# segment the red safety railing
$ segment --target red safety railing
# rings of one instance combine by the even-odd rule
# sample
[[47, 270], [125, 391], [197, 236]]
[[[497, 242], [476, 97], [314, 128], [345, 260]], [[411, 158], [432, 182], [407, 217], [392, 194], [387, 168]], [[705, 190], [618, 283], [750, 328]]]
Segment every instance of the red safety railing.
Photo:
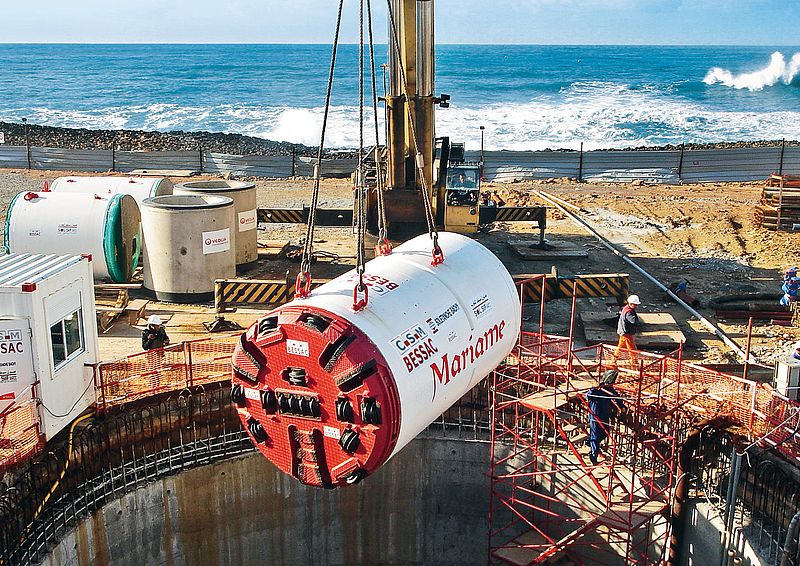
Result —
[[7, 467], [23, 461], [42, 450], [44, 446], [44, 438], [40, 433], [37, 405], [33, 388], [30, 388], [9, 407], [0, 417], [0, 473]]
[[119, 360], [97, 364], [95, 371], [98, 410], [107, 410], [112, 407], [130, 403], [159, 394], [195, 386], [222, 381], [230, 378], [231, 363], [230, 358], [239, 336], [229, 336], [190, 341], [160, 349], [141, 352]]
[[[638, 351], [630, 353], [623, 352], [616, 358], [616, 346], [598, 345], [586, 348], [572, 349], [569, 338], [532, 333], [522, 333], [519, 351], [523, 356], [527, 352], [541, 364], [569, 365], [576, 372], [589, 368], [596, 377], [608, 369], [619, 369], [618, 388], [633, 394], [640, 394], [643, 401], [657, 400], [665, 412], [678, 410], [696, 413], [705, 418], [725, 415], [733, 418], [752, 440], [766, 448], [773, 447], [790, 458], [800, 462], [800, 404], [785, 397], [768, 385], [682, 361], [677, 355], [664, 356]], [[641, 394], [638, 389], [640, 378], [642, 382]]]

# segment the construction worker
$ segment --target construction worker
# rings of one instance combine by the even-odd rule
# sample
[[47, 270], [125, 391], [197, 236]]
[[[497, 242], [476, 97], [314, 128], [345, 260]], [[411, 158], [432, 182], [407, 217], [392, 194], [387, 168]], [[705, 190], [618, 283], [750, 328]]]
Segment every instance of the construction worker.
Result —
[[641, 303], [640, 299], [638, 295], [632, 294], [627, 299], [626, 304], [620, 312], [617, 330], [619, 337], [618, 345], [614, 354], [614, 360], [617, 360], [623, 348], [627, 350], [632, 360], [636, 347], [634, 339], [634, 334], [638, 331], [639, 319], [636, 310]]
[[600, 453], [600, 444], [607, 438], [611, 420], [624, 409], [624, 404], [619, 394], [613, 385], [618, 377], [618, 372], [614, 370], [608, 370], [603, 373], [598, 386], [592, 388], [587, 392], [586, 397], [590, 409], [589, 420], [589, 429], [590, 459], [593, 465], [597, 465]]
[[147, 325], [142, 332], [142, 349], [149, 350], [159, 349], [169, 345], [170, 341], [164, 329], [162, 321], [159, 316], [154, 314], [149, 317], [147, 321]]
[[[781, 288], [782, 292], [784, 293], [780, 301], [780, 305], [784, 306], [788, 306], [797, 301], [800, 294], [800, 278], [796, 276], [787, 276], [784, 281], [784, 283]], [[787, 274], [791, 272], [791, 270], [786, 272]]]

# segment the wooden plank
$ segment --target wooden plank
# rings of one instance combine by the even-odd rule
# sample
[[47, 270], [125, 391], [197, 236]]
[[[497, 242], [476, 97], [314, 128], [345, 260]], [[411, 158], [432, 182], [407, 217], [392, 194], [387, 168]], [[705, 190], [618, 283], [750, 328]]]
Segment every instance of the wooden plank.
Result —
[[[521, 535], [513, 540], [504, 547], [496, 549], [493, 553], [494, 556], [512, 566], [527, 566], [536, 560], [540, 554], [552, 546], [552, 543], [545, 538], [542, 534], [535, 530], [531, 530]], [[559, 551], [551, 557], [546, 560], [542, 563], [554, 565], [562, 562], [565, 555], [563, 551]]]
[[584, 258], [588, 257], [588, 253], [583, 247], [573, 243], [564, 241], [553, 242], [549, 242], [543, 247], [538, 247], [531, 238], [530, 240], [511, 240], [507, 242], [508, 246], [524, 260], [538, 260], [571, 259]]
[[568, 403], [569, 399], [566, 395], [560, 393], [556, 394], [553, 390], [546, 390], [528, 396], [520, 400], [521, 404], [528, 408], [539, 411], [552, 411]]
[[667, 504], [663, 502], [652, 500], [644, 500], [634, 499], [633, 505], [631, 511], [631, 504], [624, 500], [622, 500], [612, 503], [611, 507], [599, 516], [598, 515], [597, 521], [602, 524], [619, 530], [638, 529], [654, 517], [666, 509]]
[[128, 315], [128, 323], [132, 326], [138, 323], [139, 319], [144, 318], [146, 308], [149, 303], [149, 301], [145, 299], [134, 299], [124, 308]]
[[263, 242], [259, 242], [258, 247], [258, 254], [259, 258], [272, 259], [278, 259], [282, 257], [290, 243], [289, 240], [270, 240]]
[[134, 175], [148, 176], [169, 177], [191, 177], [197, 174], [196, 171], [179, 169], [180, 170], [164, 169], [136, 169], [129, 172]]
[[[650, 349], [677, 348], [681, 343], [686, 341], [686, 337], [679, 328], [673, 316], [668, 313], [638, 313], [642, 329], [635, 336], [636, 347], [643, 350]], [[590, 345], [602, 343], [609, 344], [616, 344], [619, 338], [616, 331], [618, 317], [611, 315], [605, 311], [588, 311], [579, 314], [584, 330], [587, 342]]]

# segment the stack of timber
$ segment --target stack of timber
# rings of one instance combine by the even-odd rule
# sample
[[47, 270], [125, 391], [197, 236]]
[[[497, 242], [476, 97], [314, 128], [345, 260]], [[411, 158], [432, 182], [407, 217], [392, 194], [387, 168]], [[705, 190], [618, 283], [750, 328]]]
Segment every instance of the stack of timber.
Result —
[[124, 288], [117, 288], [113, 286], [101, 286], [95, 287], [95, 296], [98, 330], [102, 333], [106, 333], [117, 319], [124, 313], [129, 301], [129, 297], [128, 290]]
[[762, 193], [760, 202], [756, 209], [756, 220], [765, 228], [773, 230], [800, 230], [800, 177], [781, 175], [772, 175], [767, 181]]

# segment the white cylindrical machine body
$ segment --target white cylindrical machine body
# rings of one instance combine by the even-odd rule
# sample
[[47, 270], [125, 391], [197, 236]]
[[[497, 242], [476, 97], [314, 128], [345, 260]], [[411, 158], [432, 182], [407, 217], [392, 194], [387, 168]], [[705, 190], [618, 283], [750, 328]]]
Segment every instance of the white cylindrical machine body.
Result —
[[91, 254], [95, 278], [121, 282], [129, 281], [138, 262], [141, 251], [141, 231], [140, 214], [137, 204], [131, 196], [122, 194], [108, 195], [99, 195], [88, 193], [27, 192], [16, 195], [7, 209], [5, 229], [5, 247], [7, 253], [46, 253], [64, 255]]
[[[314, 290], [309, 297], [285, 304], [251, 326], [234, 354], [234, 374], [232, 396], [244, 423], [261, 453], [284, 470], [310, 485], [333, 486], [356, 482], [376, 470], [505, 360], [516, 343], [520, 329], [520, 303], [514, 281], [498, 258], [481, 244], [459, 234], [441, 233], [439, 241], [446, 261], [438, 266], [431, 266], [431, 239], [426, 235], [412, 239], [385, 256], [367, 262], [364, 280], [368, 289], [368, 303], [365, 309], [355, 312], [353, 291], [359, 280], [354, 270]], [[301, 457], [304, 438], [312, 439], [316, 453], [309, 461], [324, 462], [325, 469], [316, 469]], [[341, 409], [340, 404], [349, 405], [353, 411]]]
[[126, 194], [132, 196], [140, 206], [144, 199], [157, 196], [173, 194], [173, 185], [169, 179], [158, 177], [112, 177], [71, 176], [56, 178], [50, 185], [50, 191], [64, 193], [91, 193], [101, 195]]
[[166, 195], [143, 200], [142, 205], [142, 224], [144, 244], [144, 288], [152, 292], [159, 300], [182, 303], [201, 302], [212, 299], [216, 279], [235, 277], [235, 217], [233, 200], [226, 197], [190, 195]]
[[217, 180], [208, 180], [206, 181], [194, 181], [178, 184], [174, 189], [174, 195], [191, 194], [224, 196], [233, 199], [236, 217], [236, 266], [254, 263], [258, 258], [256, 188], [254, 183], [248, 183], [239, 181]]

